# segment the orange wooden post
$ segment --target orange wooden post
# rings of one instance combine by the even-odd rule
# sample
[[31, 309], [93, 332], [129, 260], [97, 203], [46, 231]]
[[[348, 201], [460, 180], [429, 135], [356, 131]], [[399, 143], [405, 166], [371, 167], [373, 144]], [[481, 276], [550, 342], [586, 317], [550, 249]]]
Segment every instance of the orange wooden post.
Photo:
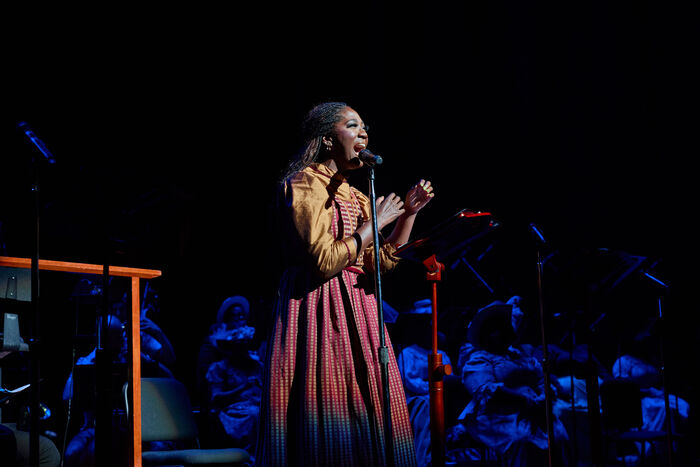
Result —
[[128, 374], [129, 404], [131, 411], [128, 417], [128, 421], [130, 433], [130, 458], [132, 467], [140, 467], [142, 458], [141, 433], [141, 398], [140, 337], [140, 281], [139, 277], [131, 277], [131, 294], [132, 300], [129, 343], [128, 348], [131, 361]]
[[[140, 344], [140, 279], [152, 279], [162, 275], [161, 271], [157, 270], [132, 268], [115, 266], [108, 266], [109, 276], [131, 277], [131, 294], [130, 335], [128, 345], [129, 352], [128, 395], [131, 409], [128, 422], [130, 434], [129, 443], [130, 459], [129, 466], [134, 467], [140, 467], [142, 462], [141, 457], [141, 389], [140, 381], [141, 377]], [[103, 274], [103, 265], [58, 261], [39, 259], [39, 270], [101, 275]], [[21, 258], [0, 256], [0, 267], [30, 269], [32, 260], [28, 258]]]

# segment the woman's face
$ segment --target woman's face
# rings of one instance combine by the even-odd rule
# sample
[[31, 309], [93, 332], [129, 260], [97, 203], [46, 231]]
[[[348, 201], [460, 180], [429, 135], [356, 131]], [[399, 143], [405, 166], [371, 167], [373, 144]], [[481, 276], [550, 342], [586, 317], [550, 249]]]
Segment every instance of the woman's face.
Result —
[[368, 139], [367, 129], [364, 123], [356, 111], [349, 107], [347, 107], [340, 112], [340, 120], [334, 125], [334, 135], [331, 137], [324, 137], [323, 142], [326, 147], [330, 144], [330, 158], [334, 160], [337, 166], [338, 170], [343, 171], [356, 169], [362, 167], [363, 163], [359, 160], [358, 156], [359, 152], [367, 147]]

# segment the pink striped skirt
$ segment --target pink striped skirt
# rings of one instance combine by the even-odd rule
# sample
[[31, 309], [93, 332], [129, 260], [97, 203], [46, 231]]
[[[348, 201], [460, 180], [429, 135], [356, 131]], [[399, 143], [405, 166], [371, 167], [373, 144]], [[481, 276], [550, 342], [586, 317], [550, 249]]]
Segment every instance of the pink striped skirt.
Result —
[[[347, 269], [319, 286], [303, 288], [298, 282], [305, 275], [288, 272], [283, 279], [272, 332], [268, 346], [256, 464], [267, 466], [386, 466], [383, 407], [383, 385], [378, 355], [379, 344], [377, 305], [374, 295], [366, 292], [362, 284], [366, 277], [355, 270]], [[388, 335], [384, 334], [389, 352], [389, 390], [395, 466], [415, 466], [416, 462], [411, 427], [402, 382]]]

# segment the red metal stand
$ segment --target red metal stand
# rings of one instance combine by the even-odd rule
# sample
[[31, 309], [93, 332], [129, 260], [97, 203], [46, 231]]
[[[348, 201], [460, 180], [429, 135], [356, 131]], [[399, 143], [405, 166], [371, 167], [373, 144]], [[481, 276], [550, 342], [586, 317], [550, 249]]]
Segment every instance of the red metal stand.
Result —
[[436, 260], [436, 256], [432, 255], [423, 262], [427, 269], [426, 277], [432, 288], [432, 350], [429, 356], [428, 368], [429, 374], [430, 412], [431, 444], [431, 466], [445, 466], [445, 426], [443, 380], [445, 375], [449, 375], [453, 372], [451, 366], [442, 364], [442, 356], [438, 351], [437, 284], [441, 279], [442, 273], [445, 269], [444, 265]]
[[432, 461], [431, 466], [445, 466], [445, 424], [443, 382], [444, 376], [452, 373], [452, 366], [442, 364], [442, 357], [438, 350], [437, 313], [437, 284], [441, 279], [445, 267], [438, 259], [442, 261], [462, 257], [469, 248], [469, 244], [500, 225], [493, 220], [490, 213], [475, 212], [463, 209], [435, 227], [425, 236], [401, 246], [394, 254], [398, 257], [421, 263], [427, 268], [427, 280], [432, 286], [432, 351], [428, 358], [430, 402], [431, 452]]

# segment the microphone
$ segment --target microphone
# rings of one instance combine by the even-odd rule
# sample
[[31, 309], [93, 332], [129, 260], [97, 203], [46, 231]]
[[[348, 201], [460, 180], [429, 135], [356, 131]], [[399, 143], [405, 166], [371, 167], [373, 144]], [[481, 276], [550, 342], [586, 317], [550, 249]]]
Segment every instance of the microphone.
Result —
[[532, 231], [536, 236], [542, 244], [546, 244], [546, 241], [544, 237], [538, 228], [534, 223], [530, 223], [529, 226]]
[[359, 159], [370, 166], [378, 165], [382, 164], [383, 160], [381, 156], [373, 154], [372, 152], [367, 149], [362, 149], [358, 155]]
[[669, 285], [653, 275], [654, 268], [658, 265], [659, 261], [657, 259], [649, 266], [640, 270], [639, 273], [643, 276], [647, 278], [656, 283], [665, 289], [669, 289]]
[[18, 129], [23, 132], [45, 157], [49, 164], [55, 164], [56, 161], [51, 152], [47, 148], [43, 141], [36, 136], [31, 128], [27, 122], [20, 122], [17, 126]]

